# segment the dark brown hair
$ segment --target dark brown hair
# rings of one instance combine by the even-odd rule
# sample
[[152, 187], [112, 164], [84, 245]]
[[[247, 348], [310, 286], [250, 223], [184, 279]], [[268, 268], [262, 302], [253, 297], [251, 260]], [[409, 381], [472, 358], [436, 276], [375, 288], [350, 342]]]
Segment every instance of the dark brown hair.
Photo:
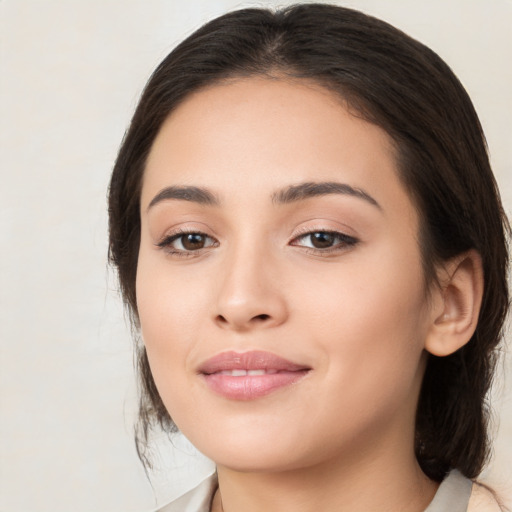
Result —
[[[202, 88], [233, 77], [267, 75], [312, 80], [333, 91], [346, 101], [357, 115], [383, 128], [396, 143], [399, 174], [417, 206], [421, 220], [420, 240], [426, 283], [434, 282], [436, 265], [470, 249], [477, 250], [483, 261], [485, 288], [478, 326], [470, 342], [452, 355], [442, 358], [429, 356], [417, 410], [416, 433], [416, 454], [423, 471], [431, 478], [441, 480], [449, 469], [456, 468], [468, 477], [477, 477], [485, 462], [488, 452], [486, 394], [490, 386], [509, 298], [506, 277], [508, 265], [507, 242], [508, 223], [502, 209], [497, 188], [489, 163], [484, 136], [477, 116], [467, 93], [447, 65], [432, 51], [387, 23], [353, 10], [325, 4], [304, 4], [279, 10], [247, 9], [226, 14], [204, 25], [169, 54], [153, 73], [143, 93], [119, 152], [112, 176], [109, 193], [110, 259], [117, 269], [123, 296], [136, 327], [138, 325], [135, 282], [140, 236], [139, 198], [146, 159], [162, 123], [187, 95]], [[137, 444], [141, 459], [147, 463], [147, 444], [152, 427], [158, 426], [168, 431], [175, 428], [161, 400], [152, 377], [144, 347], [138, 340], [138, 363], [141, 381], [140, 416]]]

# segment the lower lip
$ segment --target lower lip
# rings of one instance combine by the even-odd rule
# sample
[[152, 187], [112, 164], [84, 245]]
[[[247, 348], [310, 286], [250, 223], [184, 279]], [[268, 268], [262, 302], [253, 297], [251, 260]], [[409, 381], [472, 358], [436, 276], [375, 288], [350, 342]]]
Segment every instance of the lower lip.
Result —
[[234, 376], [217, 373], [203, 376], [209, 388], [218, 394], [230, 399], [237, 400], [253, 400], [267, 395], [297, 382], [303, 378], [308, 372], [308, 370], [303, 370], [299, 371], [283, 371], [278, 373], [261, 375], [254, 375]]

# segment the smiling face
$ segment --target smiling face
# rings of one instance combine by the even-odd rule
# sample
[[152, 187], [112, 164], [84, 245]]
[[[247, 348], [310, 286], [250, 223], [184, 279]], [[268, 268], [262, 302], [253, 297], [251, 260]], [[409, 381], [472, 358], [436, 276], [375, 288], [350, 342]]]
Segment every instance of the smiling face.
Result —
[[317, 85], [249, 77], [209, 88], [189, 96], [167, 119], [152, 147], [144, 177], [141, 202], [141, 240], [136, 284], [139, 319], [153, 376], [166, 408], [181, 431], [204, 453], [221, 466], [244, 470], [275, 470], [305, 467], [334, 457], [345, 461], [386, 450], [412, 454], [415, 410], [424, 367], [424, 341], [432, 321], [427, 301], [418, 242], [418, 215], [397, 175], [393, 146], [384, 130], [351, 115], [338, 99]]

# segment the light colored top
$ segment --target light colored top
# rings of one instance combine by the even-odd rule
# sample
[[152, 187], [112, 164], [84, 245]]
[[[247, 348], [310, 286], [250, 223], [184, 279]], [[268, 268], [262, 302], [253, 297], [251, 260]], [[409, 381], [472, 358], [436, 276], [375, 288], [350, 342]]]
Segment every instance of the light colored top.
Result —
[[[424, 512], [501, 512], [501, 508], [491, 492], [481, 484], [475, 483], [465, 477], [458, 470], [453, 470], [442, 482], [432, 501]], [[213, 495], [217, 487], [217, 477], [215, 473], [208, 477], [193, 489], [154, 512], [209, 512]]]
[[217, 474], [214, 473], [202, 481], [194, 488], [161, 508], [158, 509], [154, 512], [210, 512], [211, 502], [218, 484], [217, 481]]

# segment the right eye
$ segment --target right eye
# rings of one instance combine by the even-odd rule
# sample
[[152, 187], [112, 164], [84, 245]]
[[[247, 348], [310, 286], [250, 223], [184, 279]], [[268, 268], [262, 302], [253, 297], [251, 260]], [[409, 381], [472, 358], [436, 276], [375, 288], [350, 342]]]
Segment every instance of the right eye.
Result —
[[321, 230], [304, 233], [292, 240], [291, 245], [300, 247], [321, 253], [327, 254], [344, 251], [358, 243], [358, 239], [340, 232]]
[[156, 245], [161, 248], [165, 249], [172, 254], [186, 255], [204, 249], [218, 245], [218, 242], [211, 237], [201, 232], [181, 232], [169, 235]]

